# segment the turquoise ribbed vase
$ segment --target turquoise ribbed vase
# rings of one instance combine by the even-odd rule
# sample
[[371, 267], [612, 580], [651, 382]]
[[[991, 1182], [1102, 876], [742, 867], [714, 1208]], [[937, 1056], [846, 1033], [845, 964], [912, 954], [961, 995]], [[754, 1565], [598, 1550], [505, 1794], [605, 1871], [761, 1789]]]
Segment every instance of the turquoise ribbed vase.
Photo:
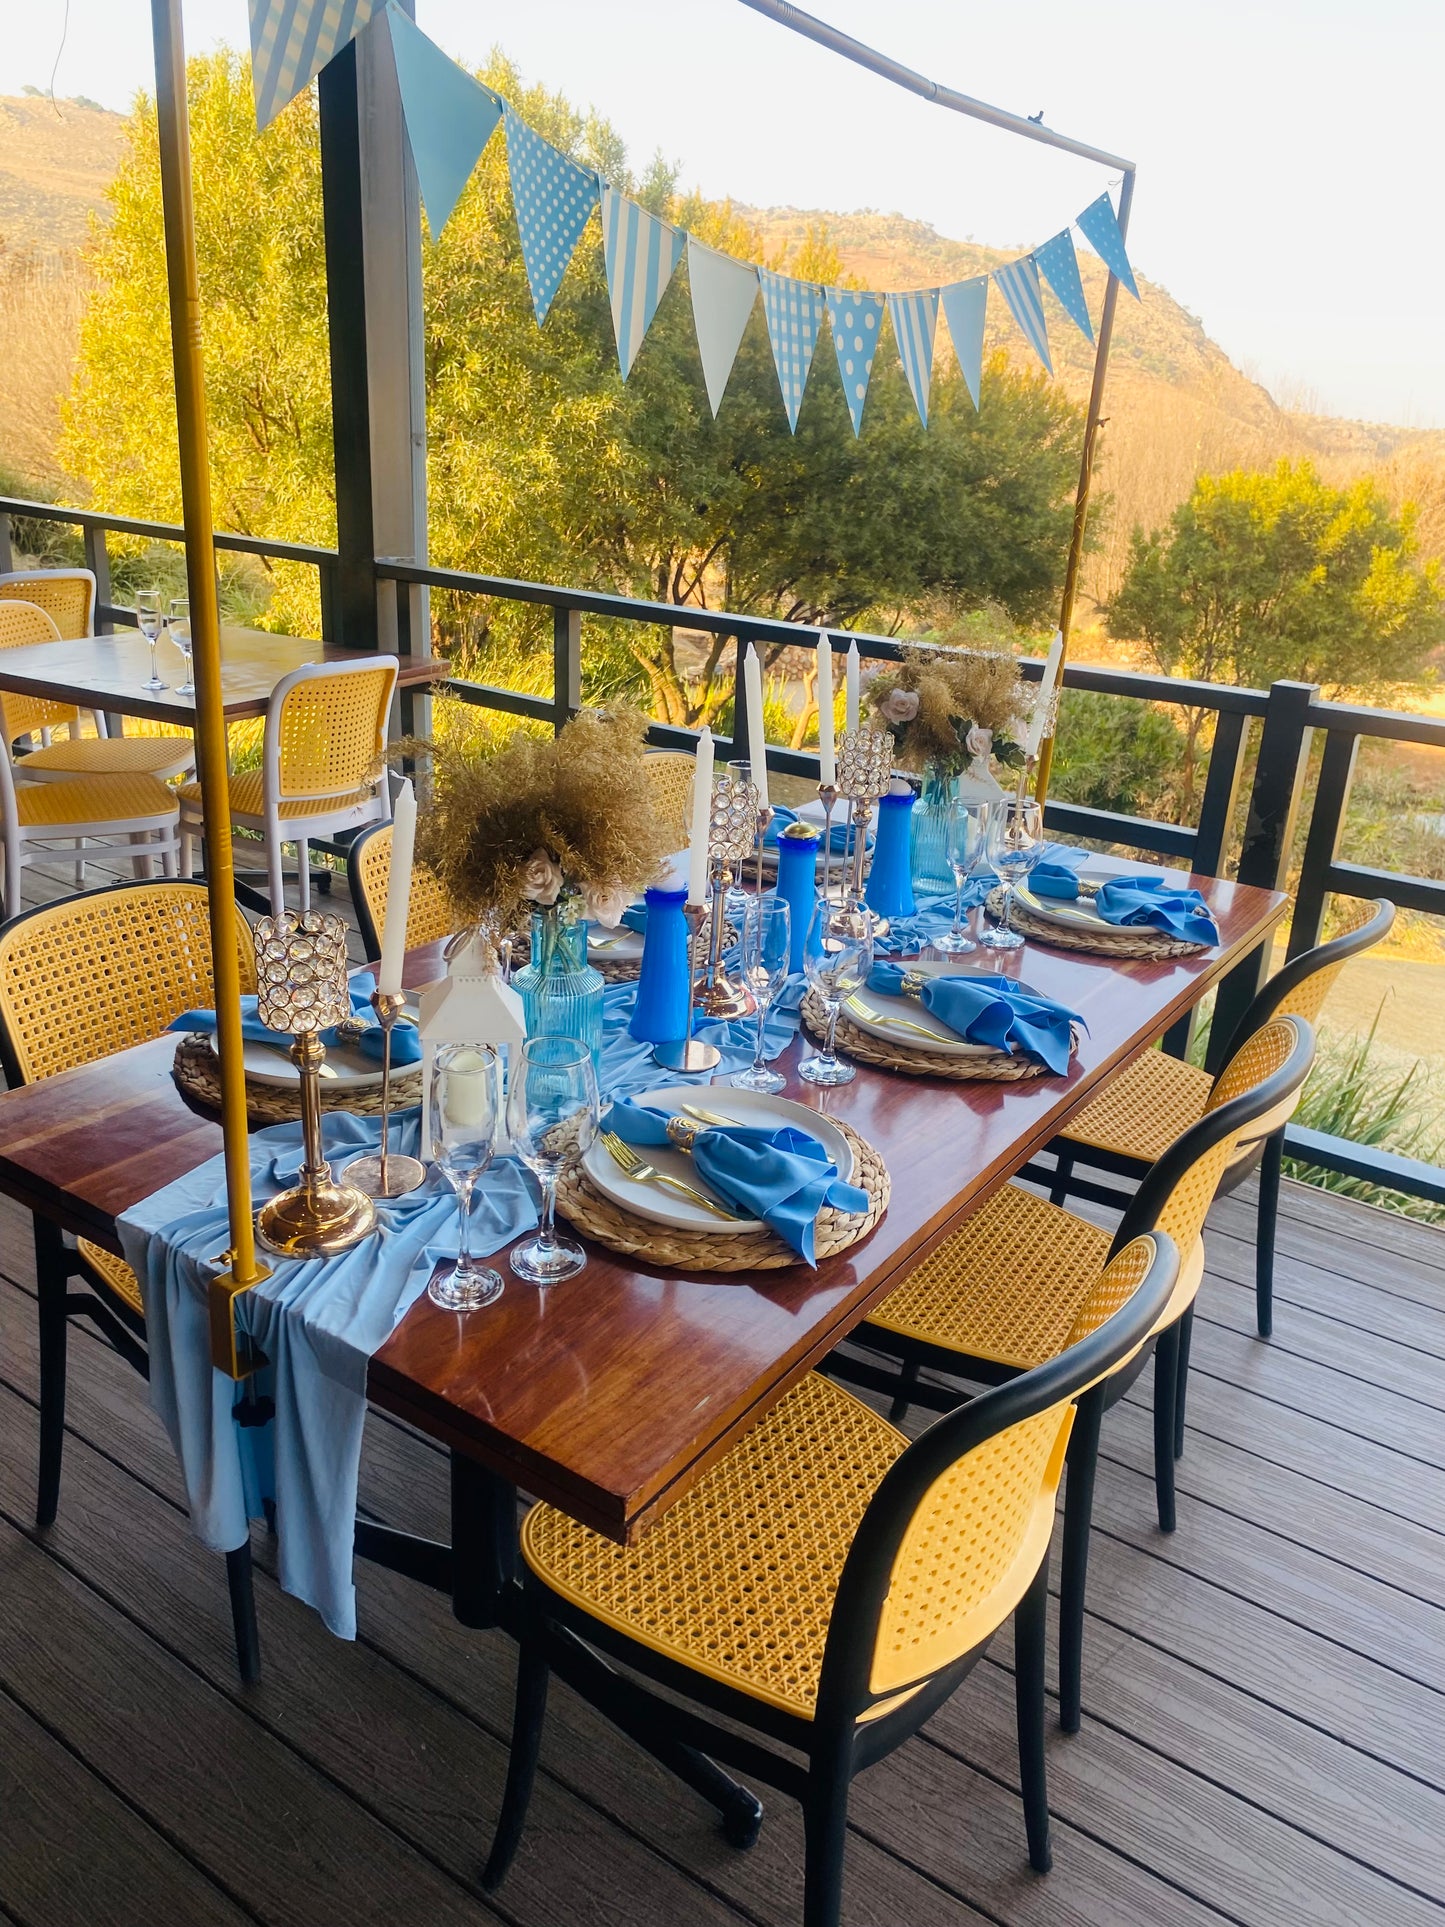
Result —
[[954, 891], [954, 877], [948, 854], [949, 821], [958, 786], [958, 778], [947, 774], [935, 764], [926, 768], [922, 794], [913, 811], [911, 830], [911, 876], [915, 898], [926, 898]]
[[587, 961], [587, 920], [571, 918], [554, 907], [535, 910], [532, 917], [530, 959], [512, 981], [522, 1000], [527, 1037], [568, 1036], [584, 1042], [597, 1066], [601, 1052], [605, 980]]

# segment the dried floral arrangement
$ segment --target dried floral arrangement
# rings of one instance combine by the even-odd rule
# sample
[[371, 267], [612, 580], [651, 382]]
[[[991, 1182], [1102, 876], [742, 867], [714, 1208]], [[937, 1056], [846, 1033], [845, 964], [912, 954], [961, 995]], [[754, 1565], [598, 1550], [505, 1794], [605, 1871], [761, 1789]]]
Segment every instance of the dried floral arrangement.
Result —
[[1003, 765], [1017, 767], [1023, 762], [1022, 738], [1033, 695], [1021, 676], [1012, 655], [905, 644], [901, 663], [872, 677], [862, 696], [875, 724], [894, 733], [898, 766], [915, 771], [934, 764], [950, 777], [957, 774], [977, 755], [990, 753]]
[[551, 739], [517, 729], [489, 754], [428, 744], [432, 771], [419, 809], [417, 855], [437, 876], [451, 901], [472, 921], [498, 933], [509, 929], [532, 907], [550, 907], [615, 928], [627, 904], [659, 875], [670, 848], [668, 832], [655, 816], [651, 786], [643, 767], [647, 721], [638, 711], [582, 711]]

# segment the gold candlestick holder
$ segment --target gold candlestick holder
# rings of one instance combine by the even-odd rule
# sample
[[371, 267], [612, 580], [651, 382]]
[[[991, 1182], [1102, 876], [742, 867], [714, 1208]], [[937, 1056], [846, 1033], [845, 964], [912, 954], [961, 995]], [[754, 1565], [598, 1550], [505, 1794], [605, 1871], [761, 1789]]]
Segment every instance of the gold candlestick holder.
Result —
[[426, 1179], [426, 1168], [420, 1160], [402, 1153], [392, 1154], [389, 1149], [390, 1083], [392, 1064], [392, 1032], [406, 1004], [403, 993], [376, 990], [370, 1000], [383, 1035], [381, 1134], [379, 1153], [363, 1155], [351, 1161], [341, 1172], [342, 1183], [351, 1186], [373, 1199], [389, 1199], [409, 1194], [420, 1187]]
[[[842, 734], [838, 756], [838, 788], [850, 801], [851, 853], [852, 874], [849, 894], [858, 899], [863, 893], [867, 827], [877, 800], [890, 788], [895, 740], [890, 732], [859, 728]], [[882, 936], [886, 930], [886, 922], [880, 918], [875, 924], [875, 934]]]
[[325, 1048], [318, 1033], [352, 1015], [347, 989], [346, 923], [334, 914], [285, 912], [274, 918], [262, 918], [255, 927], [259, 1018], [264, 1025], [292, 1036], [291, 1056], [299, 1072], [304, 1147], [300, 1183], [262, 1204], [256, 1215], [257, 1236], [266, 1249], [285, 1257], [327, 1257], [349, 1248], [374, 1228], [375, 1210], [371, 1198], [350, 1184], [335, 1182], [323, 1153], [319, 1087]]
[[697, 1003], [707, 1018], [730, 1019], [751, 1014], [757, 1006], [750, 990], [731, 976], [722, 962], [723, 935], [727, 919], [727, 893], [753, 846], [757, 834], [758, 792], [752, 782], [724, 779], [714, 783], [709, 831], [709, 866], [712, 879], [711, 898], [712, 918], [706, 970]]
[[837, 802], [839, 792], [835, 784], [826, 784], [819, 782], [818, 793], [824, 814], [823, 851], [823, 878], [822, 893], [825, 899], [830, 898], [831, 882], [831, 842], [832, 814]]
[[764, 806], [760, 805], [757, 814], [756, 854], [755, 869], [755, 894], [760, 898], [763, 893], [764, 839], [773, 819], [774, 811], [771, 805]]
[[722, 1057], [717, 1046], [697, 1039], [692, 1035], [695, 1021], [695, 988], [697, 981], [697, 948], [702, 927], [707, 915], [706, 904], [686, 903], [683, 908], [688, 930], [687, 963], [689, 988], [687, 1034], [679, 1043], [655, 1045], [653, 1059], [663, 1068], [686, 1073], [695, 1073], [715, 1068]]

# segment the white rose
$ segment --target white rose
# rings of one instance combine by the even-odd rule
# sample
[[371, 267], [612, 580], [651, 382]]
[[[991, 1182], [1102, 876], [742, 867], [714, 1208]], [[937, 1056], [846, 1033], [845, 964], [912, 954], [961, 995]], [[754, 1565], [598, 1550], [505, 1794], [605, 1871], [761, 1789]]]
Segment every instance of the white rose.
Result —
[[522, 875], [522, 893], [525, 898], [543, 906], [555, 904], [563, 884], [563, 875], [561, 869], [544, 850], [538, 849], [528, 860]]
[[920, 700], [918, 692], [895, 688], [880, 703], [880, 712], [884, 719], [890, 723], [902, 725], [912, 721], [918, 714]]
[[993, 731], [974, 724], [969, 730], [965, 739], [965, 746], [970, 757], [977, 759], [991, 754], [993, 735]]
[[588, 919], [598, 923], [607, 929], [617, 929], [629, 901], [628, 893], [621, 888], [610, 886], [587, 891], [585, 897], [585, 913]]

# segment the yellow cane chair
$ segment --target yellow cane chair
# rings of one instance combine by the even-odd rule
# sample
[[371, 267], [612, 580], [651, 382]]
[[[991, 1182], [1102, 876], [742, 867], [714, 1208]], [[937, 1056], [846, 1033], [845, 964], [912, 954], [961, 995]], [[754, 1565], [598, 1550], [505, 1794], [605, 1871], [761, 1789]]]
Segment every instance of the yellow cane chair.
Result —
[[975, 1382], [999, 1383], [1038, 1366], [1069, 1344], [1078, 1319], [1112, 1257], [1139, 1234], [1167, 1233], [1181, 1255], [1177, 1284], [1146, 1345], [1083, 1399], [1070, 1450], [1060, 1608], [1060, 1721], [1067, 1731], [1078, 1730], [1089, 1530], [1100, 1425], [1104, 1410], [1123, 1396], [1154, 1352], [1154, 1431], [1156, 1498], [1161, 1530], [1175, 1529], [1175, 1459], [1181, 1455], [1193, 1305], [1204, 1269], [1202, 1224], [1239, 1139], [1284, 1125], [1313, 1061], [1313, 1031], [1302, 1018], [1276, 1018], [1246, 1040], [1214, 1085], [1205, 1114], [1164, 1150], [1145, 1176], [1114, 1235], [1019, 1187], [1006, 1184], [877, 1306], [853, 1336], [858, 1344], [897, 1361], [899, 1371], [886, 1370], [835, 1352], [825, 1368], [851, 1382], [895, 1394], [891, 1417], [900, 1422], [911, 1403], [950, 1410], [960, 1398], [958, 1390], [919, 1381], [924, 1369]]
[[657, 751], [648, 753], [643, 760], [643, 768], [651, 789], [654, 813], [658, 820], [668, 828], [674, 849], [681, 850], [687, 845], [690, 836], [692, 795], [696, 764], [693, 756], [683, 752]]
[[[208, 893], [204, 885], [172, 881], [119, 884], [35, 909], [0, 925], [0, 1057], [9, 1086], [31, 1083], [160, 1036], [185, 1011], [215, 1004]], [[68, 1320], [86, 1317], [142, 1376], [147, 1375], [144, 1307], [138, 1278], [122, 1258], [85, 1238], [69, 1247], [55, 1223], [34, 1217], [40, 1344], [40, 1444], [37, 1527], [52, 1525], [58, 1509], [64, 1435]], [[260, 1672], [248, 1545], [226, 1556], [238, 1661], [243, 1679], [254, 1680]], [[254, 951], [248, 923], [236, 908], [234, 931], [243, 990], [254, 990]], [[71, 1279], [79, 1279], [85, 1290], [71, 1290]]]
[[[1022, 1792], [1030, 1863], [1041, 1872], [1050, 1866], [1044, 1747], [1044, 1624], [1049, 1546], [1076, 1396], [1144, 1342], [1174, 1291], [1179, 1257], [1167, 1236], [1153, 1234], [1120, 1249], [1103, 1280], [1093, 1326], [1062, 1354], [942, 1418], [914, 1442], [829, 1379], [808, 1375], [633, 1547], [618, 1546], [542, 1503], [523, 1522], [518, 1686], [507, 1788], [483, 1884], [498, 1885], [520, 1840], [540, 1738], [550, 1669], [663, 1758], [689, 1750], [761, 1779], [802, 1802], [806, 1843], [804, 1927], [835, 1927], [840, 1917], [849, 1782], [915, 1733], [952, 1694], [1012, 1614]], [[738, 1846], [756, 1835], [757, 1807], [720, 1769], [717, 1783], [752, 1808], [752, 1825], [729, 1831]]]
[[[301, 908], [309, 909], [310, 878], [308, 840], [389, 820], [391, 809], [383, 762], [389, 716], [399, 668], [396, 656], [378, 655], [342, 664], [306, 665], [279, 681], [270, 698], [264, 729], [262, 768], [233, 774], [229, 784], [232, 822], [262, 835], [265, 843], [270, 903], [274, 915], [284, 910], [282, 847], [287, 840], [296, 844]], [[191, 874], [193, 846], [203, 834], [201, 785], [198, 781], [181, 787], [182, 869]]]
[[93, 635], [96, 598], [95, 575], [89, 569], [31, 569], [0, 574], [0, 599], [17, 599], [42, 608], [51, 617], [60, 638], [75, 639]]
[[[393, 826], [388, 822], [367, 830], [351, 844], [348, 854], [348, 881], [358, 929], [367, 959], [379, 959], [391, 865]], [[436, 875], [419, 862], [413, 868], [407, 919], [406, 948], [417, 948], [454, 934], [461, 922]]]
[[[1123, 1207], [1128, 1193], [1074, 1175], [1079, 1164], [1136, 1182], [1179, 1133], [1205, 1113], [1216, 1083], [1206, 1072], [1159, 1049], [1142, 1054], [1071, 1122], [1050, 1147], [1057, 1160], [1051, 1173], [1029, 1171], [1049, 1183], [1052, 1202], [1062, 1203], [1069, 1194]], [[1395, 908], [1388, 900], [1336, 899], [1346, 906], [1340, 933], [1293, 958], [1263, 986], [1235, 1030], [1230, 1052], [1276, 1016], [1298, 1015], [1315, 1025], [1327, 994], [1347, 962], [1381, 942], [1394, 924]], [[1272, 1334], [1274, 1261], [1284, 1133], [1282, 1125], [1266, 1134], [1252, 1133], [1242, 1139], [1220, 1185], [1231, 1192], [1258, 1167], [1260, 1173], [1256, 1246], [1256, 1316], [1260, 1336]]]

